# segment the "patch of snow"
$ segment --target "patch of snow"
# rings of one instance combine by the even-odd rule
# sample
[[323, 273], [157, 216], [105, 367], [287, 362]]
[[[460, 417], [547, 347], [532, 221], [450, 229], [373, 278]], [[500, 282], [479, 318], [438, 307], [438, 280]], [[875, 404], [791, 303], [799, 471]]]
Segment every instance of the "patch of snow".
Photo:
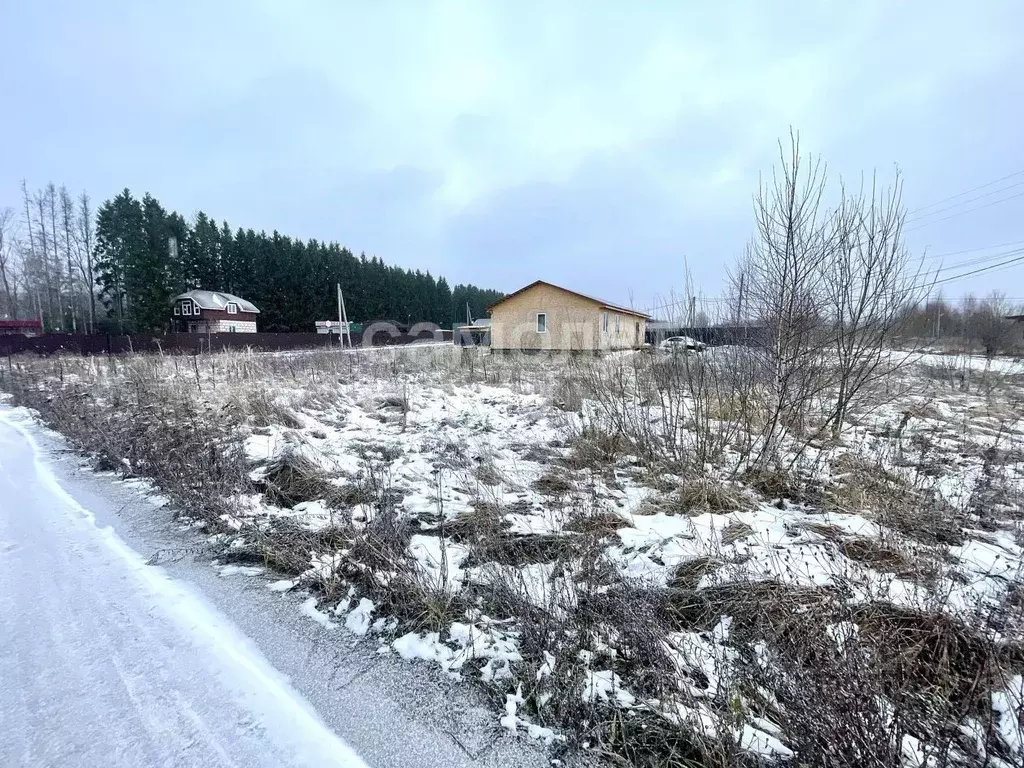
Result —
[[582, 685], [581, 700], [586, 703], [614, 703], [623, 708], [632, 708], [636, 702], [635, 697], [623, 687], [621, 678], [613, 670], [605, 670], [595, 671], [587, 669], [584, 674], [584, 681]]
[[366, 634], [369, 629], [371, 621], [371, 617], [375, 607], [374, 603], [370, 600], [366, 598], [362, 598], [357, 606], [348, 613], [345, 619], [345, 625], [353, 633], [361, 636]]
[[323, 626], [327, 629], [333, 629], [337, 626], [335, 622], [331, 621], [328, 615], [317, 608], [317, 598], [311, 596], [300, 605], [300, 612]]
[[1022, 722], [1022, 713], [1024, 713], [1024, 677], [1016, 675], [1011, 680], [1006, 689], [992, 693], [992, 707], [996, 714], [996, 726], [999, 738], [1006, 746], [1014, 757], [1019, 759], [1024, 758], [1024, 722]]
[[[522, 695], [522, 687], [518, 686], [515, 694], [506, 694], [506, 701], [504, 707], [504, 713], [499, 720], [500, 725], [513, 733], [517, 732], [519, 728], [524, 728], [531, 739], [538, 740], [549, 746], [555, 741], [564, 741], [564, 737], [556, 735], [552, 729], [533, 724], [517, 714], [519, 706], [523, 704], [525, 700]], [[553, 760], [551, 764], [559, 764]]]
[[468, 548], [464, 545], [448, 540], [442, 540], [439, 536], [413, 535], [410, 540], [409, 550], [416, 562], [419, 570], [430, 588], [452, 593], [461, 589], [465, 575], [461, 568], [461, 564], [469, 554]]
[[738, 743], [741, 750], [767, 758], [780, 758], [788, 760], [795, 754], [777, 738], [761, 729], [749, 724], [744, 724], [737, 734]]
[[435, 632], [423, 633], [410, 632], [392, 642], [391, 647], [402, 658], [406, 660], [422, 660], [442, 662], [451, 659], [454, 653], [451, 649], [441, 643], [439, 633]]
[[217, 565], [218, 574], [223, 577], [237, 575], [252, 577], [263, 574], [266, 570], [261, 566], [246, 566], [234, 564]]

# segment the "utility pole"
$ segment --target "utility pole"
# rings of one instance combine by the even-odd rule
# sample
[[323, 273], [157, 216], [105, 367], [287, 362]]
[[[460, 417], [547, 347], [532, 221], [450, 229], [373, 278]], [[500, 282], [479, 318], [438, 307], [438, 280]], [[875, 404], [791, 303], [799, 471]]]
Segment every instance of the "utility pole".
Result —
[[470, 312], [470, 306], [468, 300], [466, 303], [466, 319], [467, 325], [471, 326], [473, 323]]
[[745, 275], [742, 271], [739, 276], [738, 301], [736, 311], [736, 324], [740, 325], [743, 316], [742, 312], [744, 293], [744, 281]]
[[343, 295], [340, 284], [338, 282], [337, 287], [339, 322], [339, 341], [343, 341], [341, 334], [343, 330], [347, 338], [348, 346], [352, 347], [351, 336], [348, 326], [347, 315], [344, 302]]

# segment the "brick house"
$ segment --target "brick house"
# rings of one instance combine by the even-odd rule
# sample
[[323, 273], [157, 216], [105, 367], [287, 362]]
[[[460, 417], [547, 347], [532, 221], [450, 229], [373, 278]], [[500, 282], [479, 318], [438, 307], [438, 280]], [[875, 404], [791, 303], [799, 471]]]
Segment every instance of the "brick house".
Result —
[[176, 296], [173, 300], [172, 332], [191, 333], [257, 333], [257, 316], [261, 311], [250, 302], [228, 293], [204, 290], [193, 290]]

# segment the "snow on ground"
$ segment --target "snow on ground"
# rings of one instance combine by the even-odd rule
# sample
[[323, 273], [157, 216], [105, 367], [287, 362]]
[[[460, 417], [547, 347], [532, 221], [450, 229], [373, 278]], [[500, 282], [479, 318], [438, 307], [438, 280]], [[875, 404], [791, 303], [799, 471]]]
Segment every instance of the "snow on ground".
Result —
[[[587, 419], [556, 409], [546, 397], [505, 386], [364, 381], [339, 387], [330, 410], [303, 409], [304, 430], [251, 435], [245, 444], [248, 456], [265, 464], [274, 457], [273, 446], [295, 446], [335, 476], [352, 480], [368, 472], [385, 471], [387, 486], [401, 498], [399, 510], [421, 529], [412, 538], [408, 553], [431, 586], [452, 595], [472, 584], [514, 583], [533, 606], [558, 611], [574, 604], [575, 580], [556, 562], [466, 564], [472, 548], [439, 535], [443, 526], [474, 514], [483, 502], [501, 512], [501, 527], [510, 536], [566, 535], [567, 509], [585, 494], [589, 513], [602, 512], [621, 518], [625, 523], [607, 538], [603, 556], [625, 576], [658, 589], [669, 585], [680, 567], [705, 558], [715, 562], [696, 582], [695, 588], [746, 581], [773, 581], [795, 587], [853, 586], [854, 600], [883, 600], [913, 608], [935, 593], [947, 594], [947, 610], [968, 613], [984, 601], [993, 606], [1024, 568], [1024, 557], [1013, 528], [974, 533], [965, 520], [964, 541], [945, 550], [951, 566], [926, 588], [912, 577], [845, 555], [842, 541], [883, 541], [904, 552], [904, 535], [882, 523], [878, 509], [825, 510], [816, 506], [762, 499], [751, 508], [687, 513], [653, 511], [647, 503], [658, 496], [641, 473], [622, 465], [611, 485], [605, 477], [587, 477], [584, 494], [578, 475], [556, 464]], [[956, 509], [966, 510], [982, 477], [984, 450], [1021, 443], [1021, 425], [991, 412], [989, 399], [976, 391], [948, 391], [936, 383], [909, 395], [903, 402], [860, 417], [837, 452], [878, 463], [896, 476], [908, 477], [906, 468], [881, 433], [901, 427], [904, 442], [927, 441], [927, 449], [956, 470], [929, 478], [930, 487]], [[508, 664], [517, 657], [515, 633], [500, 633], [492, 626], [456, 622], [445, 632], [411, 632], [395, 640], [390, 648], [404, 658], [432, 661], [451, 674], [462, 674], [469, 659], [487, 660], [478, 674], [489, 682], [514, 676]], [[696, 667], [709, 685], [700, 689], [702, 701], [717, 687], [718, 665], [729, 660], [727, 624], [709, 635], [679, 632], [665, 639], [685, 681]], [[584, 700], [629, 709], [638, 701], [612, 669], [587, 668], [581, 690]], [[958, 381], [959, 371], [1011, 376], [1023, 370], [1016, 362], [920, 355], [913, 363], [922, 371], [941, 369]], [[750, 721], [734, 734], [742, 748], [763, 756], [785, 758], [791, 754], [772, 723]], [[330, 513], [314, 504], [290, 512], [314, 525], [323, 525]], [[502, 723], [531, 727], [512, 693]], [[366, 633], [370, 619], [353, 610], [346, 622], [359, 634]], [[692, 704], [687, 720], [710, 721], [712, 710]], [[1001, 470], [1024, 478], [1024, 465], [1011, 461]], [[356, 522], [371, 519], [373, 510], [359, 507], [352, 514]]]
[[[150, 564], [66, 490], [58, 480], [29, 430], [5, 407], [0, 410], [0, 589], [6, 627], [0, 636], [0, 718], [5, 732], [0, 744], [0, 763], [6, 766], [101, 765], [116, 768], [144, 765], [176, 765], [184, 768], [227, 765], [362, 768], [367, 764], [323, 723], [318, 715], [246, 637], [198, 592]], [[225, 566], [220, 573], [249, 574]]]
[[[373, 523], [382, 497], [393, 499], [396, 513], [414, 528], [406, 556], [426, 587], [446, 596], [471, 595], [481, 586], [512, 583], [526, 603], [560, 617], [574, 608], [586, 564], [552, 555], [521, 562], [479, 553], [470, 539], [452, 534], [467, 522], [487, 518], [489, 535], [541, 545], [580, 536], [581, 520], [616, 521], [603, 535], [598, 559], [631, 581], [659, 591], [671, 586], [685, 568], [701, 562], [690, 589], [768, 581], [799, 588], [839, 587], [849, 591], [851, 602], [884, 601], [913, 609], [943, 594], [943, 610], [968, 616], [982, 606], [994, 611], [1024, 571], [1019, 490], [1024, 486], [1024, 433], [1017, 406], [1023, 365], [1015, 361], [922, 354], [886, 385], [902, 391], [898, 399], [854, 413], [837, 446], [812, 446], [810, 476], [824, 483], [855, 486], [839, 501], [776, 499], [747, 490], [733, 509], [661, 507], [667, 475], [652, 477], [636, 458], [621, 452], [600, 468], [579, 468], [571, 462], [573, 440], [602, 426], [602, 405], [584, 399], [576, 410], [563, 410], [553, 402], [551, 373], [544, 384], [499, 369], [474, 382], [431, 367], [409, 373], [394, 352], [375, 357], [395, 362], [393, 374], [343, 377], [314, 392], [286, 375], [274, 380], [273, 402], [293, 413], [295, 423], [240, 427], [239, 436], [256, 481], [268, 480], [283, 456], [311, 463], [339, 491], [372, 488], [373, 498], [356, 494], [344, 505], [315, 497], [288, 507], [274, 506], [258, 494], [236, 499], [225, 522], [235, 530], [287, 520], [313, 532], [344, 524], [359, 529]], [[406, 659], [430, 662], [453, 676], [475, 676], [506, 692], [502, 725], [550, 741], [557, 733], [533, 723], [523, 693], [565, 660], [544, 661], [535, 681], [519, 679], [521, 628], [472, 608], [439, 631], [408, 631], [381, 647]], [[688, 701], [646, 702], [602, 659], [615, 648], [594, 646], [584, 660], [579, 698], [596, 706], [624, 709], [654, 708], [669, 721], [696, 724], [705, 732], [724, 731], [713, 704], [734, 655], [727, 616], [709, 632], [672, 632], [663, 639]], [[917, 493], [934, 493], [946, 505], [952, 528], [938, 544], [916, 529], [893, 518], [886, 499], [856, 487], [887, 476]], [[351, 590], [339, 603], [323, 605], [311, 595], [301, 611], [330, 630], [342, 625], [359, 637], [395, 626], [385, 607]], [[776, 723], [748, 712], [744, 722], [727, 725], [740, 748], [772, 760], [792, 755]], [[269, 589], [282, 591], [337, 579], [347, 552], [313, 550], [307, 571], [298, 579], [272, 582]], [[991, 701], [1002, 728], [1011, 729], [1010, 714], [1020, 698], [1019, 678]], [[1008, 747], [1020, 750], [1020, 727], [1000, 736]], [[856, 637], [856, 626], [836, 626], [833, 637]], [[646, 408], [651, 421], [666, 418], [656, 406]], [[727, 352], [711, 350], [709, 359], [721, 359]], [[241, 567], [227, 573], [253, 575]]]

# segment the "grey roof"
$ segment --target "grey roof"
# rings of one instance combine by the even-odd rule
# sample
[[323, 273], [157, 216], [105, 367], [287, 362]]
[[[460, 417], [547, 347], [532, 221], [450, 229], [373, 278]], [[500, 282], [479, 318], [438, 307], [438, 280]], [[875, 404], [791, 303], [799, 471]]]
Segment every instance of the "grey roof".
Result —
[[185, 299], [192, 299], [201, 309], [216, 310], [225, 310], [229, 302], [237, 304], [241, 312], [252, 313], [260, 313], [259, 309], [249, 301], [228, 293], [196, 289], [181, 294], [175, 297], [174, 301]]

